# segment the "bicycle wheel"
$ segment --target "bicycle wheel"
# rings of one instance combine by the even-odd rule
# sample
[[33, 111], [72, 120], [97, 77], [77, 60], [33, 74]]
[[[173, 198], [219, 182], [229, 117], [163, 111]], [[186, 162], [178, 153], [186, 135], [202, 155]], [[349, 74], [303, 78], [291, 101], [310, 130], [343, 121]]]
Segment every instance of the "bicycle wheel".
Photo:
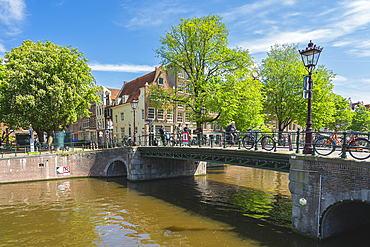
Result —
[[370, 142], [368, 139], [364, 138], [357, 138], [354, 140], [352, 140], [347, 148], [347, 149], [352, 157], [359, 160], [363, 160], [369, 158], [370, 154]]
[[262, 149], [265, 149], [267, 151], [271, 151], [274, 147], [274, 141], [272, 137], [270, 136], [264, 136], [261, 141], [261, 142]]
[[254, 145], [254, 138], [252, 138], [252, 136], [248, 134], [244, 136], [242, 140], [243, 147], [247, 149], [252, 149]]
[[326, 156], [331, 154], [335, 149], [335, 147], [334, 142], [328, 137], [324, 136], [319, 138], [314, 142], [315, 151], [320, 155]]

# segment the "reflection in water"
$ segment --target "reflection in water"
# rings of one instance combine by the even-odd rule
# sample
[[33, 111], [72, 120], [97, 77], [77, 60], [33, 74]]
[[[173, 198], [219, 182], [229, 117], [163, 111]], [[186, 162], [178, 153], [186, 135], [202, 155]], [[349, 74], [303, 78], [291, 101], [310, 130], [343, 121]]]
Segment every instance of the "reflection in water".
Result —
[[[0, 230], [1, 234], [0, 246], [115, 246], [119, 245], [132, 246], [299, 246], [347, 246], [348, 242], [336, 240], [320, 243], [291, 233], [291, 203], [289, 191], [287, 190], [288, 174], [240, 167], [210, 168], [207, 177], [184, 178], [157, 180], [135, 183], [128, 182], [124, 179], [116, 178], [107, 180], [87, 179], [61, 180], [0, 185]], [[362, 246], [356, 242], [357, 246]]]

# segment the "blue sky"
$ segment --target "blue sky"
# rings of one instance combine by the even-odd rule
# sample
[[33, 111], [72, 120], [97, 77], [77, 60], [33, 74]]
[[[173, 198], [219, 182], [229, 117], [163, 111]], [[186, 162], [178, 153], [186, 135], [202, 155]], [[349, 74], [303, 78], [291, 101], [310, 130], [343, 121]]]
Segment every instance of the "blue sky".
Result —
[[263, 0], [248, 1], [236, 0], [210, 0], [206, 1], [166, 0], [112, 0], [108, 1], [80, 0], [0, 0], [0, 57], [13, 48], [20, 46], [23, 40], [41, 41], [48, 40], [59, 45], [77, 47], [88, 60], [97, 84], [119, 89], [125, 81], [130, 81], [153, 70], [160, 61], [155, 55], [155, 51], [159, 44], [159, 38], [182, 18], [189, 18], [212, 14], [221, 15], [229, 33], [229, 47], [238, 46], [249, 50], [257, 63], [266, 57], [266, 53], [274, 43], [298, 43], [301, 50], [305, 48], [310, 40], [324, 48], [319, 62], [338, 75], [334, 80], [334, 92], [355, 101], [370, 102], [370, 0], [333, 1]]

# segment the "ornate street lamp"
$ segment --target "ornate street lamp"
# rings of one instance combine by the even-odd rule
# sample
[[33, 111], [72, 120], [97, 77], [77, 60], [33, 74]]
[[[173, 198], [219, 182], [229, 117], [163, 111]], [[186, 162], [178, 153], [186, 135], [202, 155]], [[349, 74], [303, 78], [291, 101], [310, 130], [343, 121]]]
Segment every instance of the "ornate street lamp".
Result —
[[205, 106], [201, 106], [203, 107], [200, 109], [202, 116], [202, 121], [201, 130], [200, 134], [201, 134], [199, 139], [199, 143], [200, 147], [202, 146], [203, 136], [203, 131], [204, 117], [205, 113], [206, 115], [207, 109]]
[[308, 87], [305, 89], [308, 90], [308, 114], [307, 118], [306, 129], [305, 144], [303, 152], [305, 154], [312, 154], [313, 150], [312, 141], [312, 124], [311, 111], [312, 89], [313, 85], [312, 76], [312, 72], [315, 68], [319, 59], [321, 51], [322, 51], [323, 47], [317, 47], [310, 41], [307, 48], [304, 50], [299, 50], [300, 55], [301, 53], [302, 60], [306, 69], [309, 73], [308, 78]]
[[134, 130], [134, 139], [133, 146], [137, 146], [136, 137], [136, 129], [135, 120], [136, 122], [135, 116], [137, 105], [138, 105], [138, 101], [134, 99], [130, 102], [134, 115], [134, 126], [133, 124]]

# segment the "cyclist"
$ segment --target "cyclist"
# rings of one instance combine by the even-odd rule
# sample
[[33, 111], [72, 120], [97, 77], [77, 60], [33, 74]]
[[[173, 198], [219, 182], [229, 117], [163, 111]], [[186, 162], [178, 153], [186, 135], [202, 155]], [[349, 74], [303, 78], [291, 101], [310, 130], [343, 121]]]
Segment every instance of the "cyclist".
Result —
[[232, 145], [236, 144], [235, 143], [235, 139], [237, 139], [237, 132], [236, 134], [237, 130], [235, 124], [235, 123], [233, 120], [226, 128], [225, 130], [230, 137]]

